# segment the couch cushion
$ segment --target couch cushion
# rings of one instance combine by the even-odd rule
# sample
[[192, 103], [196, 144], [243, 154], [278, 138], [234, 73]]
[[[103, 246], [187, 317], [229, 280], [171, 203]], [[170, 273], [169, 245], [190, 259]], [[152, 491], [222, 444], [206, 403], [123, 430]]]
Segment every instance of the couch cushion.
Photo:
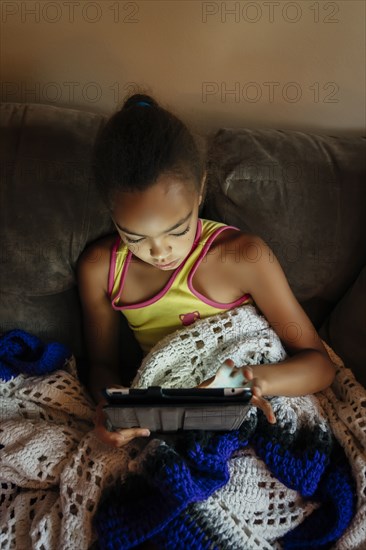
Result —
[[44, 341], [58, 341], [70, 346], [75, 355], [79, 355], [82, 351], [81, 339], [82, 331], [80, 315], [75, 315], [75, 303], [78, 299], [77, 286], [63, 292], [46, 295], [32, 296], [20, 290], [18, 293], [1, 292], [0, 309], [1, 321], [0, 332], [4, 332], [12, 329], [19, 328], [36, 335]]
[[209, 138], [208, 187], [204, 213], [206, 217], [239, 226], [243, 231], [259, 235], [269, 244], [280, 261], [293, 292], [317, 328], [355, 278], [366, 260], [366, 226], [363, 222], [366, 197], [365, 178], [365, 138], [348, 138], [312, 135], [294, 131], [240, 129], [223, 128]]
[[90, 160], [91, 148], [99, 127], [106, 121], [104, 116], [71, 109], [65, 109], [47, 105], [4, 103], [1, 107], [1, 193], [3, 213], [0, 224], [0, 235], [6, 268], [1, 271], [0, 285], [3, 291], [16, 292], [20, 289], [28, 295], [44, 295], [68, 290], [75, 285], [75, 267], [77, 259], [88, 241], [114, 230], [108, 214], [97, 194], [91, 178]]
[[90, 161], [92, 145], [99, 127], [105, 122], [106, 116], [48, 105], [36, 104], [2, 103], [0, 123], [1, 131], [0, 156], [1, 165], [0, 186], [2, 213], [0, 221], [1, 259], [0, 288], [0, 332], [17, 328], [29, 331], [46, 341], [56, 340], [70, 346], [76, 356], [84, 353], [81, 312], [76, 282], [75, 269], [77, 259], [87, 243], [114, 230], [108, 214], [98, 196], [91, 176]]
[[337, 305], [320, 329], [319, 334], [334, 350], [343, 360], [346, 366], [352, 369], [357, 379], [366, 387], [366, 348], [365, 344], [366, 340], [366, 264], [354, 283]]

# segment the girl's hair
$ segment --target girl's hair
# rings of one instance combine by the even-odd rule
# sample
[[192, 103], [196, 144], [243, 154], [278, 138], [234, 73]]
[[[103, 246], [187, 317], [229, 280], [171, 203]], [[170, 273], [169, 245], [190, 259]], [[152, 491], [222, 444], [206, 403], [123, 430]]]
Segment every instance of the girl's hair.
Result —
[[122, 191], [132, 192], [145, 190], [157, 182], [158, 178], [163, 175], [171, 175], [183, 181], [190, 179], [198, 192], [205, 170], [205, 161], [203, 152], [198, 146], [186, 125], [174, 115], [159, 105], [149, 94], [134, 94], [125, 101], [121, 109], [111, 116], [97, 137], [93, 148], [92, 159], [93, 173], [98, 190], [107, 207], [111, 210], [115, 192]]

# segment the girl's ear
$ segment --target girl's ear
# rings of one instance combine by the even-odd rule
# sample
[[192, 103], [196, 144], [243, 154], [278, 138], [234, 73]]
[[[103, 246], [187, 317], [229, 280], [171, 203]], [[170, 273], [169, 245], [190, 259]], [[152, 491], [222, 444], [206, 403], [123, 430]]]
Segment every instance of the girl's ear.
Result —
[[205, 195], [205, 191], [206, 191], [205, 187], [206, 181], [207, 172], [205, 171], [202, 179], [200, 191], [199, 200], [199, 205], [201, 205], [203, 198], [204, 200]]

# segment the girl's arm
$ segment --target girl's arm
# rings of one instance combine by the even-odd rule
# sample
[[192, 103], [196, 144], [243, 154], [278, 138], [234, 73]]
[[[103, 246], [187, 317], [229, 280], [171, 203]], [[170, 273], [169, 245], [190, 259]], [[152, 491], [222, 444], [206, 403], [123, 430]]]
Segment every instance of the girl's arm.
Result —
[[290, 357], [276, 364], [264, 365], [258, 365], [251, 367], [244, 367], [244, 376], [249, 379], [254, 379], [254, 389], [253, 393], [258, 396], [263, 395], [276, 395], [295, 396], [312, 394], [322, 390], [329, 386], [333, 381], [335, 374], [333, 363], [317, 350], [303, 350]]
[[235, 244], [240, 247], [240, 263], [232, 262], [231, 266], [233, 277], [243, 294], [250, 293], [257, 307], [269, 322], [281, 340], [284, 347], [290, 357], [276, 364], [245, 366], [235, 365], [242, 368], [246, 378], [254, 380], [253, 393], [259, 397], [269, 395], [279, 395], [294, 396], [310, 394], [326, 388], [332, 383], [335, 375], [335, 369], [320, 338], [310, 320], [296, 299], [289, 285], [285, 275], [276, 257], [271, 249], [259, 236], [242, 234]]
[[121, 379], [118, 342], [120, 321], [119, 313], [113, 309], [108, 298], [105, 286], [108, 275], [108, 255], [102, 243], [97, 242], [87, 248], [79, 258], [77, 266], [77, 274], [79, 295], [81, 300], [83, 315], [83, 329], [88, 359], [88, 389], [97, 404], [103, 397], [100, 390], [108, 385], [121, 384]]
[[111, 386], [121, 386], [121, 365], [119, 355], [119, 341], [120, 313], [112, 308], [105, 286], [108, 277], [109, 259], [109, 247], [97, 242], [87, 248], [79, 258], [77, 266], [77, 278], [83, 313], [83, 325], [88, 358], [88, 388], [91, 395], [97, 404], [94, 431], [99, 440], [111, 446], [119, 447], [126, 444], [136, 437], [149, 435], [149, 431], [142, 428], [135, 428], [123, 429], [113, 432], [107, 430], [105, 424], [105, 414], [102, 407], [106, 402], [101, 392], [104, 387]]

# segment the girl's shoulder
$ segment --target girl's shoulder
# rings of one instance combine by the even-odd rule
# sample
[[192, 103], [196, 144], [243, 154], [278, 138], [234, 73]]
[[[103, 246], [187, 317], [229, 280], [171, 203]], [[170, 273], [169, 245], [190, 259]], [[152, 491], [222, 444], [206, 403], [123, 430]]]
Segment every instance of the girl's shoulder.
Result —
[[113, 245], [114, 245], [119, 234], [115, 233], [101, 238], [87, 245], [78, 260], [78, 266], [83, 266], [83, 270], [105, 291], [107, 295], [108, 287], [107, 289], [110, 261]]
[[239, 231], [236, 229], [228, 229], [220, 233], [214, 244], [217, 253], [210, 256], [218, 262], [218, 267], [224, 270], [224, 276], [231, 280], [237, 280], [242, 281], [246, 279], [249, 271], [253, 272], [258, 260], [272, 251], [259, 235], [252, 233]]
[[227, 228], [218, 235], [211, 246], [223, 248], [228, 247], [227, 249], [229, 256], [233, 258], [235, 256], [234, 252], [240, 251], [241, 255], [245, 260], [247, 257], [247, 251], [252, 247], [258, 247], [261, 241], [260, 237], [253, 233], [246, 232], [233, 228]]

